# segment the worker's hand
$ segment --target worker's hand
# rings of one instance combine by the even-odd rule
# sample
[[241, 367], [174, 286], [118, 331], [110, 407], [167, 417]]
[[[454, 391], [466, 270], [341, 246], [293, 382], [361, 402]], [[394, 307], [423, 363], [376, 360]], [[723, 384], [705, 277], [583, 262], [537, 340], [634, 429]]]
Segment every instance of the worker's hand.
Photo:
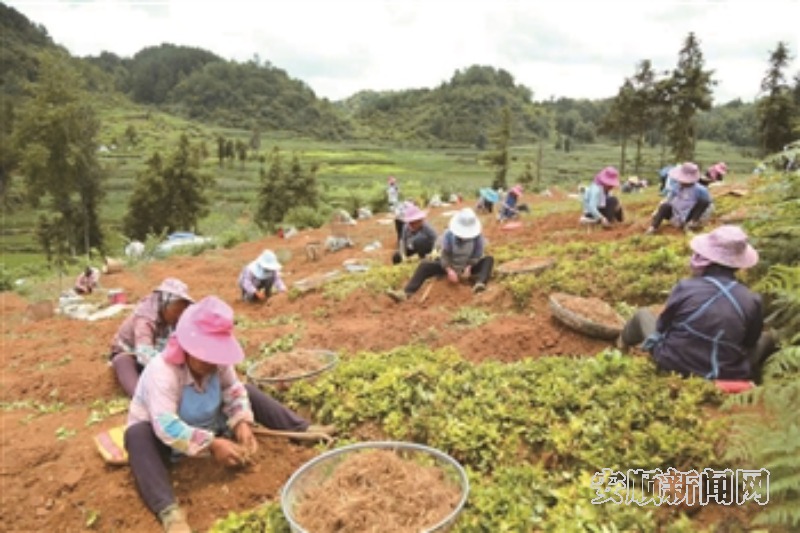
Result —
[[221, 437], [216, 437], [211, 441], [210, 450], [215, 460], [224, 465], [230, 467], [242, 465], [244, 454], [244, 450], [234, 442], [228, 439]]
[[471, 265], [467, 265], [461, 274], [461, 279], [464, 280], [468, 280], [471, 276]]
[[255, 298], [259, 301], [264, 301], [266, 298], [266, 293], [264, 289], [260, 289], [255, 292]]
[[254, 435], [250, 424], [246, 421], [241, 421], [234, 427], [234, 432], [236, 440], [244, 449], [247, 455], [251, 455], [255, 454], [258, 448], [257, 440]]
[[603, 216], [600, 221], [603, 226], [606, 227], [610, 226], [610, 224], [607, 218]]
[[446, 271], [448, 280], [453, 283], [458, 283], [459, 280], [458, 275], [455, 270], [449, 267], [448, 267]]

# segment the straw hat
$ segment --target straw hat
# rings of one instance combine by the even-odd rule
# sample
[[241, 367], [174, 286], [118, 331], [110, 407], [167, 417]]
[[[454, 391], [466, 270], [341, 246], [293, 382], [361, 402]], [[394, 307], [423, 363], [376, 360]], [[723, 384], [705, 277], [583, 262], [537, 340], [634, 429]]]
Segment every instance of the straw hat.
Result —
[[691, 249], [714, 263], [734, 269], [747, 269], [757, 264], [759, 257], [758, 252], [749, 244], [747, 235], [739, 226], [729, 225], [724, 225], [709, 233], [696, 236], [690, 242]]

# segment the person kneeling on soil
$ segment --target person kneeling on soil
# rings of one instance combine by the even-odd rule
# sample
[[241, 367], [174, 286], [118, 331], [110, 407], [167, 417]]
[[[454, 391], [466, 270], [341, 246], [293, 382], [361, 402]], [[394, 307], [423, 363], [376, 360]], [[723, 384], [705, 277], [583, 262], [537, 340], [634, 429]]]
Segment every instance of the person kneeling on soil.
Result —
[[698, 229], [701, 225], [701, 220], [704, 216], [708, 216], [707, 212], [711, 206], [711, 197], [707, 188], [699, 184], [700, 172], [697, 165], [689, 161], [672, 169], [669, 174], [669, 178], [673, 181], [675, 185], [668, 185], [667, 198], [660, 204], [652, 218], [652, 222], [646, 233], [651, 234], [655, 233], [663, 220], [669, 219], [674, 226], [684, 229]]
[[96, 268], [89, 266], [87, 266], [85, 270], [78, 276], [75, 282], [74, 290], [78, 295], [91, 294], [95, 288], [99, 286], [100, 271]]
[[[522, 185], [518, 184], [509, 190], [504, 199], [503, 204], [500, 208], [498, 215], [498, 222], [501, 223], [514, 218], [518, 216], [521, 209], [518, 205], [521, 198], [523, 190]], [[525, 211], [529, 211], [526, 205]]]
[[243, 300], [249, 302], [265, 301], [271, 294], [273, 287], [279, 292], [286, 292], [286, 287], [280, 276], [280, 271], [282, 267], [275, 254], [270, 250], [264, 250], [260, 256], [243, 268], [239, 276], [238, 281]]
[[610, 166], [605, 168], [595, 175], [593, 181], [583, 194], [583, 213], [582, 222], [599, 222], [605, 227], [609, 227], [613, 221], [623, 222], [623, 211], [618, 198], [610, 195], [612, 189], [619, 186], [619, 173], [615, 167]]
[[238, 379], [233, 365], [244, 360], [244, 354], [233, 332], [233, 309], [216, 296], [207, 296], [189, 308], [182, 316], [161, 357], [154, 359], [145, 369], [130, 405], [124, 441], [136, 486], [145, 504], [161, 521], [167, 532], [191, 532], [185, 517], [177, 504], [165, 461], [170, 455], [175, 459], [183, 455], [193, 457], [210, 455], [225, 466], [238, 466], [250, 463], [258, 447], [252, 425], [256, 422], [272, 429], [330, 435], [336, 430], [331, 426], [314, 426], [252, 385], [245, 385]]
[[436, 231], [426, 221], [427, 212], [419, 209], [416, 205], [411, 204], [404, 211], [404, 224], [398, 245], [398, 250], [394, 253], [392, 258], [393, 264], [398, 264], [409, 258], [413, 258], [415, 255], [422, 259], [432, 252], [436, 241], [437, 235]]
[[448, 230], [443, 234], [441, 254], [437, 260], [425, 260], [421, 262], [410, 280], [402, 291], [391, 290], [386, 293], [397, 302], [406, 300], [411, 294], [415, 293], [428, 278], [446, 275], [450, 282], [454, 283], [474, 279], [478, 280], [473, 287], [473, 293], [479, 293], [484, 291], [492, 272], [494, 262], [493, 257], [484, 255], [486, 241], [481, 233], [482, 229], [480, 221], [471, 208], [464, 208], [456, 213], [450, 220]]
[[711, 232], [694, 237], [690, 243], [693, 254], [689, 262], [694, 276], [680, 281], [672, 290], [663, 312], [657, 318], [651, 310], [646, 308], [639, 309], [625, 326], [619, 340], [620, 348], [642, 343], [642, 348], [650, 352], [660, 369], [677, 372], [685, 376], [696, 375], [709, 379], [736, 380], [758, 379], [759, 368], [774, 349], [774, 340], [770, 333], [762, 333], [763, 323], [761, 298], [735, 279], [735, 270], [751, 268], [758, 262], [758, 253], [748, 242], [745, 232], [738, 226], [722, 226]]
[[176, 278], [166, 278], [151, 294], [141, 300], [136, 306], [132, 314], [122, 323], [112, 342], [110, 359], [118, 381], [128, 397], [132, 397], [143, 369], [162, 351], [174, 327], [185, 310], [193, 301], [189, 295], [187, 285]]

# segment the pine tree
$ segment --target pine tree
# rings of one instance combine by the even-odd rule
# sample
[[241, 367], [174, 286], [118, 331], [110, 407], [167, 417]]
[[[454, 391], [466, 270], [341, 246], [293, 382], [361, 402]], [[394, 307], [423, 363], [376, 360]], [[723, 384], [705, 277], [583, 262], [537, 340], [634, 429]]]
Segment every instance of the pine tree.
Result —
[[198, 159], [191, 147], [187, 137], [183, 135], [176, 150], [165, 163], [159, 154], [155, 153], [147, 163], [147, 169], [138, 179], [128, 205], [128, 210], [123, 224], [126, 235], [138, 239], [145, 239], [148, 234], [158, 234], [180, 230], [190, 230], [197, 231], [197, 222], [209, 213], [209, 202], [207, 192], [213, 181], [211, 177], [200, 172]]
[[695, 116], [700, 111], [710, 110], [712, 103], [712, 87], [716, 84], [712, 77], [713, 71], [704, 69], [704, 60], [699, 42], [693, 33], [689, 33], [679, 54], [678, 67], [673, 70], [670, 88], [669, 102], [672, 108], [671, 120], [667, 128], [667, 136], [675, 158], [679, 161], [690, 161], [694, 159], [696, 140]]
[[764, 95], [762, 99], [758, 101], [759, 133], [763, 154], [778, 152], [787, 144], [793, 140], [792, 124], [797, 120], [798, 109], [794, 101], [794, 96], [791, 88], [787, 83], [784, 72], [791, 59], [788, 47], [785, 42], [779, 42], [775, 50], [771, 53], [769, 61], [770, 66], [761, 84], [761, 90]]
[[507, 184], [506, 177], [510, 167], [509, 146], [511, 135], [511, 109], [507, 106], [502, 109], [501, 123], [491, 137], [495, 147], [495, 150], [489, 153], [485, 159], [495, 170], [495, 176], [491, 186], [495, 189], [507, 188]]

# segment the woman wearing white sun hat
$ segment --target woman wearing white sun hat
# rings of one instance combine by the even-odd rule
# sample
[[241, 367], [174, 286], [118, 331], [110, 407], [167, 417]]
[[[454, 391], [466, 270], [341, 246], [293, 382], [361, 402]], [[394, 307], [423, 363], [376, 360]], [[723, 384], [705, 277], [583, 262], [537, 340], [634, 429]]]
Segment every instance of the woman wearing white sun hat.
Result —
[[402, 291], [391, 290], [386, 293], [397, 302], [404, 301], [421, 287], [426, 279], [436, 276], [446, 276], [450, 282], [455, 283], [474, 279], [473, 292], [479, 293], [485, 290], [492, 272], [494, 261], [492, 256], [484, 255], [486, 242], [482, 234], [481, 222], [471, 208], [464, 208], [456, 213], [450, 220], [448, 228], [443, 235], [441, 254], [437, 260], [425, 260], [421, 262], [410, 280]]
[[279, 292], [286, 292], [286, 287], [280, 276], [280, 271], [282, 267], [275, 253], [270, 250], [264, 250], [258, 258], [245, 266], [238, 278], [238, 283], [241, 290], [242, 299], [248, 302], [265, 301], [269, 296], [273, 288]]
[[760, 366], [774, 349], [774, 343], [769, 333], [762, 333], [763, 325], [761, 297], [736, 280], [735, 270], [751, 268], [758, 262], [758, 252], [747, 242], [747, 235], [740, 227], [728, 225], [720, 227], [709, 233], [694, 237], [689, 244], [693, 252], [690, 262], [693, 276], [679, 282], [672, 290], [663, 312], [657, 318], [651, 310], [644, 308], [638, 310], [624, 328], [620, 340], [623, 347], [643, 343], [642, 347], [651, 353], [660, 369], [687, 375], [697, 375], [708, 379], [741, 380], [757, 379]]

